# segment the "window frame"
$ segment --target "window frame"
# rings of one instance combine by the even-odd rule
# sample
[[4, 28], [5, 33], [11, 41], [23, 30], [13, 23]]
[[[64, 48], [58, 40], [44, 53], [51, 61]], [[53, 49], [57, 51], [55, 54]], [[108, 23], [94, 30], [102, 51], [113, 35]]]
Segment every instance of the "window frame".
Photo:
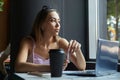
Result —
[[95, 60], [96, 58], [97, 46], [97, 42], [98, 38], [107, 39], [108, 39], [107, 36], [107, 0], [90, 0], [92, 1], [88, 1], [88, 21], [89, 19], [88, 24], [89, 31], [88, 29], [88, 31], [89, 35], [88, 33], [89, 37], [89, 53], [88, 60]]
[[97, 18], [98, 14], [98, 0], [90, 0], [92, 1], [88, 1], [88, 21], [89, 19], [88, 23], [89, 21], [88, 25], [89, 29], [88, 31], [89, 35], [88, 33], [89, 37], [89, 51], [88, 60], [95, 60], [96, 56], [96, 51], [97, 47], [96, 49], [97, 44], [98, 34], [98, 26], [97, 28], [98, 22], [98, 16]]

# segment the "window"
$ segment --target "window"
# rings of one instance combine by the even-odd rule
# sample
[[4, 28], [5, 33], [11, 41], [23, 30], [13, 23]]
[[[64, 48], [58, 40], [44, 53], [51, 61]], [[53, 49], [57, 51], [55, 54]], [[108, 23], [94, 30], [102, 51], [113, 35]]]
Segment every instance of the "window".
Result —
[[100, 38], [107, 39], [107, 23], [106, 18], [107, 14], [106, 16], [107, 12], [107, 2], [106, 1], [108, 0], [92, 0], [88, 2], [88, 7], [89, 13], [88, 11], [89, 15], [89, 59], [95, 59], [96, 57], [97, 42], [97, 39]]
[[[99, 38], [107, 39], [112, 40], [116, 40], [120, 41], [120, 11], [119, 13], [120, 9], [120, 1], [118, 0], [92, 0], [88, 2], [89, 16], [89, 59], [95, 59], [96, 57], [97, 40]], [[120, 55], [119, 58], [120, 60]]]
[[98, 21], [97, 23], [98, 19], [98, 16], [97, 18], [98, 12], [97, 13], [98, 9], [97, 11], [98, 3], [98, 1], [96, 0], [90, 0], [92, 1], [88, 1], [88, 6], [89, 4], [88, 8], [89, 12], [88, 10], [89, 16], [89, 59], [95, 59], [96, 57], [96, 41], [98, 36], [97, 29], [97, 25]]
[[[120, 7], [119, 9], [120, 5], [120, 0], [107, 0], [107, 29], [108, 35], [107, 35], [109, 40], [115, 40], [120, 41]], [[120, 54], [119, 56], [119, 62], [120, 60]]]

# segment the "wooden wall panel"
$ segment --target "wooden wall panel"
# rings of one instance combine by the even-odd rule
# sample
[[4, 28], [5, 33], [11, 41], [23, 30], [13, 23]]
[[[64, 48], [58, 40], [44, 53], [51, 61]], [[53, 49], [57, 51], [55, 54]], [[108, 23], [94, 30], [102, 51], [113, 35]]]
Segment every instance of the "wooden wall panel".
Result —
[[5, 49], [9, 42], [8, 38], [9, 36], [8, 37], [9, 31], [9, 24], [8, 20], [9, 10], [9, 0], [4, 0], [3, 10], [4, 11], [0, 12], [0, 52]]

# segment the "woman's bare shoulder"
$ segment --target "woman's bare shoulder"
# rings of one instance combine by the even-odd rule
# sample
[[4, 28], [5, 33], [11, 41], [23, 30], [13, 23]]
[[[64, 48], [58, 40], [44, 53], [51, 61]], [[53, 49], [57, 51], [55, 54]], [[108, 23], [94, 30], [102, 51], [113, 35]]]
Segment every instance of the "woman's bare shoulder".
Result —
[[59, 39], [59, 43], [68, 44], [68, 43], [67, 39], [60, 37]]
[[60, 37], [59, 40], [59, 44], [60, 48], [67, 49], [69, 42], [68, 43], [67, 39]]
[[28, 37], [24, 37], [21, 42], [21, 45], [27, 45], [25, 46], [29, 45], [27, 46], [32, 46], [34, 42], [33, 41], [32, 37], [26, 36]]

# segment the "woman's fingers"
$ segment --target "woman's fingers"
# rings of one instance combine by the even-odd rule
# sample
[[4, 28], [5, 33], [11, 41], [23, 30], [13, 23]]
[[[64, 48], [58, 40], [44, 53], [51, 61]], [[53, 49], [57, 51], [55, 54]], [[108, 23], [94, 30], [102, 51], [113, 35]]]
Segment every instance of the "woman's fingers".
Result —
[[72, 53], [74, 52], [73, 47], [73, 40], [71, 40], [69, 44], [69, 52]]
[[67, 60], [65, 60], [63, 66], [63, 70], [65, 70], [68, 64]]
[[81, 45], [80, 43], [75, 40], [71, 40], [69, 44], [69, 48], [70, 50], [69, 51], [71, 54], [75, 52], [79, 49], [80, 49]]

